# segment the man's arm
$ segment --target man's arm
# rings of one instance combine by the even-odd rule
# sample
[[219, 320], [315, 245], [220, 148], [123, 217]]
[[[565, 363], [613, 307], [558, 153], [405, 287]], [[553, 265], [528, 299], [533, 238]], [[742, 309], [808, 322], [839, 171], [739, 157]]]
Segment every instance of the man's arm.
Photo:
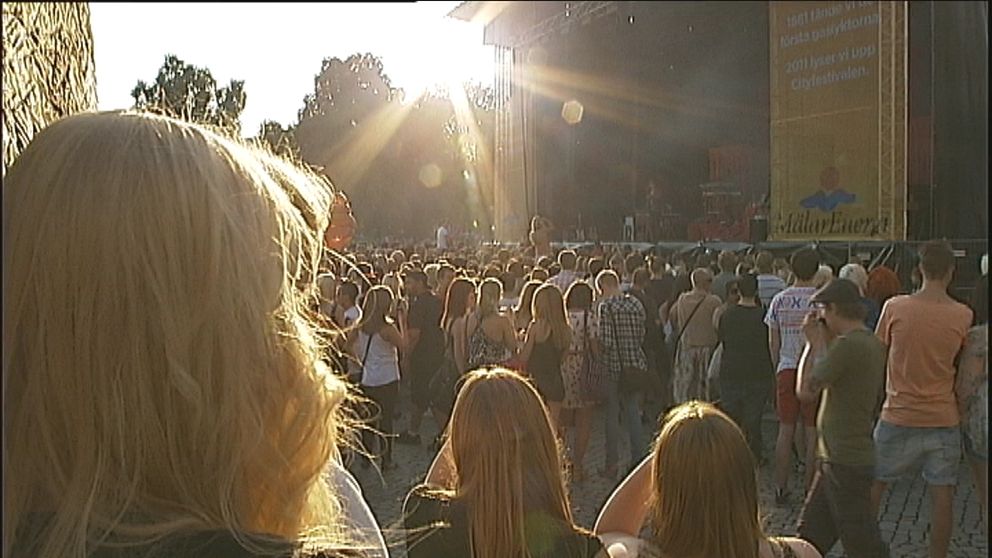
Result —
[[817, 359], [823, 347], [807, 342], [799, 362], [799, 368], [797, 373], [796, 390], [796, 395], [800, 401], [809, 403], [816, 402], [825, 386], [825, 384], [814, 375], [812, 370]]
[[770, 354], [774, 370], [778, 371], [779, 359], [780, 361], [781, 338], [779, 329], [775, 326], [769, 325], [768, 330], [768, 341]]
[[[804, 321], [802, 330], [806, 340], [806, 344], [800, 359], [796, 383], [796, 394], [799, 400], [803, 402], [812, 403], [817, 401], [826, 384], [822, 374], [814, 373], [814, 367], [826, 348], [826, 326], [816, 317], [815, 313], [810, 313]], [[829, 369], [832, 365], [828, 362], [821, 362], [820, 365]]]

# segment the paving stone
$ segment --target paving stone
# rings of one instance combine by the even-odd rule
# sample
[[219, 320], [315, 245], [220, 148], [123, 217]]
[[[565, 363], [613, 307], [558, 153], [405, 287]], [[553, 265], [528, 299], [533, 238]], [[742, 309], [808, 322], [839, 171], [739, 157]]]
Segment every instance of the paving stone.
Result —
[[[421, 447], [394, 444], [395, 468], [381, 473], [372, 468], [363, 468], [357, 460], [349, 466], [362, 486], [365, 496], [384, 531], [394, 558], [405, 558], [401, 515], [402, 503], [410, 488], [422, 481], [434, 455], [427, 447], [435, 432], [432, 420], [425, 416]], [[890, 486], [881, 506], [880, 525], [883, 539], [889, 544], [892, 558], [922, 558], [928, 556], [930, 504], [922, 478], [905, 479]], [[591, 528], [600, 509], [618, 482], [605, 479], [595, 474], [603, 467], [604, 457], [602, 415], [597, 412], [593, 422], [593, 433], [584, 465], [587, 478], [582, 484], [570, 483], [569, 494], [577, 524]], [[955, 526], [949, 555], [953, 558], [978, 558], [988, 556], [988, 545], [984, 533], [984, 522], [967, 466], [962, 465], [954, 502]], [[794, 535], [802, 502], [796, 492], [802, 484], [801, 469], [793, 473], [790, 485], [793, 489], [793, 500], [788, 506], [778, 507], [774, 504], [772, 473], [773, 447], [778, 426], [770, 414], [763, 423], [765, 455], [770, 462], [758, 472], [761, 480], [759, 498], [765, 529], [769, 534]], [[839, 543], [825, 558], [838, 558], [845, 555]], [[626, 456], [626, 441], [620, 440], [621, 460]], [[398, 424], [406, 426], [403, 418]]]

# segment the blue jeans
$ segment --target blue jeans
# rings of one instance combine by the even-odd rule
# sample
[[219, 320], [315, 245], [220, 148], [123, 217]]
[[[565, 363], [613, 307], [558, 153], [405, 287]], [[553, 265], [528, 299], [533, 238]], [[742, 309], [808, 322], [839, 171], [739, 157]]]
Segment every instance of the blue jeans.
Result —
[[876, 456], [875, 479], [885, 483], [892, 483], [908, 473], [918, 473], [922, 468], [922, 475], [927, 484], [937, 486], [955, 486], [958, 478], [958, 468], [961, 457], [961, 436], [959, 427], [906, 427], [879, 420], [875, 428], [874, 437]]
[[629, 438], [631, 450], [631, 466], [638, 464], [647, 451], [643, 438], [643, 430], [640, 416], [643, 394], [639, 393], [620, 393], [619, 386], [616, 379], [607, 380], [605, 407], [604, 405], [606, 464], [607, 468], [615, 466], [618, 460], [618, 447], [621, 418]]

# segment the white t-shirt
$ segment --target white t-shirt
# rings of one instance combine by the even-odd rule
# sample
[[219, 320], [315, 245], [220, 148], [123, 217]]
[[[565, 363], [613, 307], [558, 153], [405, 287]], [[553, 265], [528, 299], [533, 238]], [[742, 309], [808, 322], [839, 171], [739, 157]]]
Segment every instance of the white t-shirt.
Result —
[[562, 270], [557, 274], [546, 282], [557, 287], [564, 296], [568, 289], [574, 282], [581, 280], [581, 275], [577, 272], [573, 270]]
[[798, 369], [798, 364], [805, 345], [805, 339], [802, 333], [801, 329], [804, 318], [812, 310], [811, 299], [817, 290], [815, 287], [789, 287], [774, 296], [769, 307], [764, 321], [768, 326], [779, 330], [781, 345], [779, 357], [779, 362], [776, 372], [780, 372], [787, 369]]
[[359, 331], [356, 342], [356, 357], [359, 361], [358, 365], [361, 369], [364, 359], [364, 368], [362, 369], [361, 386], [376, 387], [385, 385], [398, 381], [400, 377], [397, 350], [395, 346], [388, 342], [378, 333], [372, 334], [371, 338], [363, 331]]
[[448, 250], [448, 230], [443, 225], [437, 229], [436, 238], [436, 248], [439, 250]]

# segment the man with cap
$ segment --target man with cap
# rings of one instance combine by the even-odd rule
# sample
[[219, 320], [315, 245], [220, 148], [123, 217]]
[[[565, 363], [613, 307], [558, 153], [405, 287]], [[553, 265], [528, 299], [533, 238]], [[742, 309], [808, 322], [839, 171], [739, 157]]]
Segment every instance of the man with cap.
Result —
[[811, 299], [814, 307], [803, 320], [802, 331], [806, 344], [800, 360], [796, 392], [801, 401], [815, 401], [823, 394], [817, 418], [818, 441], [817, 450], [818, 468], [798, 523], [798, 535], [812, 544], [825, 556], [840, 539], [847, 557], [889, 557], [888, 549], [882, 540], [871, 504], [871, 489], [874, 477], [875, 453], [872, 431], [884, 388], [886, 359], [886, 348], [864, 324], [866, 310], [862, 303], [858, 286], [846, 279], [836, 279], [817, 291]]
[[432, 411], [439, 428], [443, 429], [447, 418], [433, 403], [433, 395], [429, 390], [432, 378], [441, 365], [444, 354], [444, 337], [440, 325], [444, 305], [430, 290], [426, 273], [415, 268], [406, 272], [403, 276], [405, 286], [411, 298], [407, 331], [407, 341], [408, 353], [404, 356], [407, 360], [408, 378], [410, 382], [412, 404], [408, 429], [398, 437], [399, 443], [420, 444], [419, 431], [423, 414], [428, 408]]

